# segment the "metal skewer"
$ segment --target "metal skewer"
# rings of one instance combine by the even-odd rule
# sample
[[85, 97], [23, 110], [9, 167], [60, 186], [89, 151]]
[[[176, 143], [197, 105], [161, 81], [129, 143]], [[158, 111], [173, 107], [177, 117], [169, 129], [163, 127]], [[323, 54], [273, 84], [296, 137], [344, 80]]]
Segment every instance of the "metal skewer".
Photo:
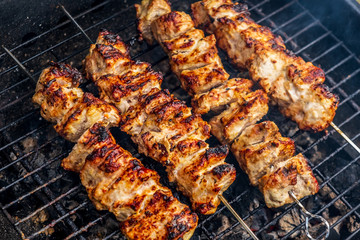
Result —
[[339, 127], [332, 122], [330, 124], [344, 139], [359, 153], [360, 153], [360, 149], [347, 135], [343, 132], [342, 131]]
[[[312, 240], [317, 238], [313, 238], [309, 232], [309, 226], [310, 228], [309, 220], [312, 219], [318, 219], [325, 224], [326, 228], [325, 233], [326, 231], [325, 238], [328, 238], [330, 231], [330, 225], [326, 219], [319, 215], [311, 214], [313, 213], [308, 212], [305, 208], [300, 202], [295, 195], [293, 191], [289, 191], [289, 194], [295, 202], [300, 208], [301, 212], [305, 215], [305, 231], [308, 238]], [[343, 131], [333, 122], [329, 123], [350, 145], [359, 153], [360, 153], [360, 149]]]
[[318, 239], [315, 236], [315, 238], [310, 234], [309, 229], [310, 225], [309, 223], [310, 219], [319, 219], [326, 227], [325, 234], [325, 238], [328, 238], [330, 231], [330, 225], [326, 219], [319, 215], [316, 215], [309, 212], [306, 209], [297, 198], [293, 192], [294, 191], [289, 191], [288, 194], [292, 197], [295, 202], [300, 208], [301, 212], [305, 215], [305, 232], [308, 238], [312, 240]]
[[85, 32], [82, 28], [76, 21], [72, 16], [65, 8], [63, 5], [59, 4], [59, 5], [62, 9], [64, 12], [69, 18], [76, 26], [82, 33], [87, 39], [92, 45], [93, 43], [93, 41], [91, 39]]
[[254, 240], [258, 240], [257, 236], [254, 233], [243, 220], [231, 206], [227, 200], [226, 200], [222, 194], [221, 195], [220, 193], [219, 198], [222, 202], [235, 217], [242, 226], [247, 232]]
[[26, 74], [34, 83], [37, 83], [36, 79], [30, 74], [30, 71], [29, 73], [23, 64], [21, 64], [21, 63], [11, 52], [11, 51], [7, 49], [3, 44], [2, 47], [5, 51], [17, 64]]
[[[231, 206], [229, 202], [226, 200], [222, 194], [219, 194], [219, 198], [222, 202], [235, 217], [241, 225], [254, 240], [259, 240], [254, 233], [249, 227]], [[87, 39], [89, 42], [89, 43], [93, 44], [94, 43], [91, 39], [82, 28], [76, 21], [72, 16], [65, 8], [63, 5], [59, 4], [59, 5], [65, 13], [69, 18], [82, 33]]]

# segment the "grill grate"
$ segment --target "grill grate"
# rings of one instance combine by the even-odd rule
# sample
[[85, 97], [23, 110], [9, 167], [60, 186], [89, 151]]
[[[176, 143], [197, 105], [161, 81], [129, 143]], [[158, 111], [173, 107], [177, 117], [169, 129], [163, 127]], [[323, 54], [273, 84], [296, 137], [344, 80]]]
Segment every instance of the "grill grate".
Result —
[[[40, 117], [39, 110], [34, 108], [30, 100], [34, 92], [34, 84], [14, 63], [5, 52], [0, 54], [0, 125], [0, 206], [8, 219], [23, 238], [34, 239], [123, 239], [118, 229], [118, 225], [114, 217], [107, 212], [97, 212], [89, 200], [76, 174], [64, 171], [60, 166], [60, 161], [71, 149], [72, 145], [57, 135], [50, 125]], [[360, 83], [356, 80], [360, 74], [360, 61], [341, 41], [297, 1], [261, 0], [253, 0], [249, 5], [252, 16], [257, 22], [270, 27], [284, 38], [288, 47], [305, 59], [322, 66], [327, 75], [327, 83], [332, 91], [339, 95], [341, 101], [334, 121], [358, 146], [360, 131], [357, 127], [359, 120], [359, 99]], [[360, 239], [360, 202], [359, 154], [333, 130], [329, 130], [328, 134], [322, 133], [315, 134], [299, 130], [294, 123], [282, 117], [276, 109], [271, 109], [267, 117], [277, 123], [281, 128], [283, 135], [291, 137], [295, 140], [298, 152], [302, 153], [308, 158], [321, 187], [320, 193], [313, 197], [306, 198], [301, 201], [310, 212], [323, 215], [329, 220], [333, 231], [341, 235], [341, 239]], [[164, 73], [164, 87], [169, 89], [178, 97], [189, 102], [189, 98], [181, 88], [175, 76], [171, 73], [166, 56], [158, 45], [150, 46], [136, 41], [137, 36], [135, 18], [135, 11], [132, 4], [121, 4], [110, 1], [105, 1], [91, 8], [84, 6], [84, 11], [74, 17], [92, 39], [96, 38], [99, 28], [105, 27], [118, 33], [131, 47], [131, 55], [136, 59], [150, 62], [156, 70]], [[303, 220], [294, 204], [281, 209], [270, 209], [266, 208], [260, 192], [249, 185], [246, 175], [239, 169], [235, 159], [230, 155], [227, 161], [237, 166], [238, 174], [236, 181], [224, 194], [235, 209], [261, 239], [301, 239]], [[65, 61], [79, 68], [89, 48], [88, 41], [81, 32], [66, 19], [48, 30], [12, 48], [11, 51], [26, 67], [36, 80], [48, 61]], [[240, 239], [246, 236], [239, 224], [227, 209], [222, 205], [214, 215], [200, 217], [199, 226], [192, 239]], [[118, 143], [143, 161], [145, 165], [158, 170], [165, 177], [164, 169], [158, 164], [136, 153], [136, 148], [127, 137], [114, 128], [113, 132]], [[189, 11], [189, 2], [178, 1], [173, 3], [173, 9]], [[246, 73], [240, 73], [224, 60], [224, 66], [232, 76], [246, 76]], [[88, 91], [94, 91], [94, 86], [90, 83], [83, 87]], [[175, 193], [182, 201], [187, 202], [181, 195]], [[60, 19], [64, 13], [58, 12]], [[169, 185], [163, 177], [164, 184]]]

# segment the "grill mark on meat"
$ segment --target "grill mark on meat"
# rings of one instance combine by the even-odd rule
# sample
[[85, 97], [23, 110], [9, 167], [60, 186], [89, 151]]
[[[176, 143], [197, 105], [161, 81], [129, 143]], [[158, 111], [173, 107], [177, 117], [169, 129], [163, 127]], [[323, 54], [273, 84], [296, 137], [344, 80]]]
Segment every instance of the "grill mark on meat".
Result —
[[[221, 164], [223, 165], [219, 165], [213, 168], [212, 173], [216, 176], [217, 176], [218, 179], [222, 179], [223, 176], [228, 174], [230, 172], [234, 171], [234, 166], [233, 166], [229, 164]], [[217, 189], [214, 191], [218, 192], [222, 189]]]
[[74, 86], [78, 86], [79, 84], [82, 80], [82, 76], [80, 72], [77, 69], [73, 68], [69, 65], [64, 63], [56, 62], [51, 61], [49, 64], [51, 66], [50, 70], [52, 74], [56, 77], [62, 77], [69, 78], [71, 79]]

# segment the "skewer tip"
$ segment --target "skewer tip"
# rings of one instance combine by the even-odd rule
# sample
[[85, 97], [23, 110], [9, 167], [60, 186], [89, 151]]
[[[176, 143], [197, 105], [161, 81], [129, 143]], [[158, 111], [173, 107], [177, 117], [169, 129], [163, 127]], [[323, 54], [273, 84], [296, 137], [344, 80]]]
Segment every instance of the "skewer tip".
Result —
[[330, 124], [344, 139], [359, 153], [360, 153], [360, 149], [346, 134], [333, 122], [330, 123]]
[[225, 199], [223, 195], [222, 196], [220, 193], [219, 198], [223, 203], [235, 217], [241, 225], [251, 237], [255, 240], [259, 240], [252, 230], [249, 227], [237, 213], [231, 206], [229, 202]]

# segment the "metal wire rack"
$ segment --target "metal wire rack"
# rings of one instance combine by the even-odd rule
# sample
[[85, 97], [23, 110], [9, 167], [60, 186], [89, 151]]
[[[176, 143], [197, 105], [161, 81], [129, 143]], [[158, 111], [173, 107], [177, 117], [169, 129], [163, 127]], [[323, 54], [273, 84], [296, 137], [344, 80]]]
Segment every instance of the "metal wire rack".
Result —
[[[11, 59], [6, 52], [0, 54], [0, 155], [0, 208], [23, 239], [123, 239], [113, 216], [107, 212], [97, 212], [89, 201], [77, 175], [63, 170], [59, 165], [62, 158], [66, 156], [73, 146], [59, 137], [48, 123], [40, 118], [39, 109], [35, 109], [30, 100], [34, 92], [34, 84], [32, 78], [37, 79], [41, 71], [49, 61], [64, 61], [76, 67], [80, 67], [89, 47], [88, 41], [78, 29], [70, 24], [70, 20], [64, 20], [55, 26], [9, 49], [29, 71], [29, 76], [25, 75]], [[358, 146], [360, 131], [357, 125], [359, 118], [360, 82], [356, 80], [360, 74], [360, 62], [352, 52], [304, 7], [297, 1], [257, 0], [248, 3], [252, 16], [257, 22], [271, 27], [278, 34], [283, 36], [288, 47], [305, 59], [322, 66], [327, 75], [327, 83], [332, 91], [339, 95], [341, 101], [334, 121]], [[272, 109], [267, 117], [280, 125], [283, 135], [294, 138], [298, 150], [308, 158], [321, 187], [320, 194], [300, 200], [310, 212], [323, 215], [330, 220], [332, 230], [341, 235], [341, 239], [360, 239], [360, 200], [359, 154], [332, 129], [327, 134], [319, 133], [315, 134], [299, 130], [294, 123], [282, 117], [276, 109]], [[155, 69], [164, 73], [164, 87], [169, 89], [178, 97], [189, 102], [189, 98], [180, 87], [176, 78], [170, 71], [166, 56], [158, 45], [150, 47], [136, 40], [137, 36], [134, 5], [110, 1], [104, 1], [90, 8], [85, 6], [83, 11], [73, 16], [91, 38], [95, 39], [100, 28], [104, 27], [116, 32], [130, 45], [131, 54], [135, 59], [150, 62]], [[294, 204], [276, 210], [266, 208], [260, 192], [249, 185], [246, 175], [238, 168], [237, 180], [224, 195], [236, 210], [261, 239], [301, 239], [303, 222], [298, 210]], [[233, 216], [222, 205], [214, 215], [200, 217], [199, 226], [192, 239], [241, 239], [247, 236]], [[156, 163], [136, 153], [136, 148], [125, 135], [114, 129], [114, 134], [118, 143], [143, 161], [146, 165], [159, 171], [161, 175], [165, 176], [164, 170]], [[173, 9], [189, 11], [190, 2], [177, 1], [173, 2]], [[226, 69], [234, 76], [246, 76], [246, 73], [239, 73], [222, 57]], [[85, 84], [86, 91], [94, 91], [93, 84]], [[237, 166], [236, 160], [230, 155], [228, 161]], [[181, 194], [175, 193], [182, 201], [188, 202]], [[65, 15], [59, 10], [59, 19]], [[164, 180], [164, 185], [170, 185]]]

